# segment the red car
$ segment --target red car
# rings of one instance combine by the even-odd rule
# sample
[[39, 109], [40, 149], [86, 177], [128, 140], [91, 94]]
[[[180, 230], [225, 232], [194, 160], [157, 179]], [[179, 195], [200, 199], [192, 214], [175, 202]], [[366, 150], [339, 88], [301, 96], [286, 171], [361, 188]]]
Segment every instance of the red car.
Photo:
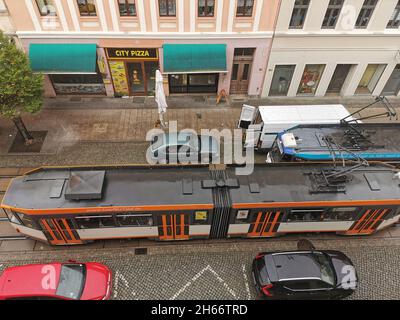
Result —
[[67, 262], [69, 263], [36, 264], [7, 268], [0, 277], [0, 300], [101, 300], [106, 300], [110, 298], [111, 292], [111, 281], [112, 275], [110, 269], [102, 264], [93, 262], [87, 263]]

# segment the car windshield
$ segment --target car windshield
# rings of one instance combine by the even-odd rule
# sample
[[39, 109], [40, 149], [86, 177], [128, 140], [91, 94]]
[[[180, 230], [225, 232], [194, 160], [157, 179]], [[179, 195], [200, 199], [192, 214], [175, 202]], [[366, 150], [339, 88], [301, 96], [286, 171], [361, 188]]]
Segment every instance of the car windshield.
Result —
[[80, 264], [67, 264], [62, 266], [59, 283], [58, 285], [56, 295], [71, 299], [76, 299], [77, 301], [81, 297], [84, 287], [86, 270], [84, 265]]
[[329, 260], [328, 256], [321, 252], [313, 252], [312, 255], [313, 259], [317, 262], [320, 267], [321, 275], [321, 280], [333, 286], [334, 286], [335, 282], [335, 276], [334, 271]]

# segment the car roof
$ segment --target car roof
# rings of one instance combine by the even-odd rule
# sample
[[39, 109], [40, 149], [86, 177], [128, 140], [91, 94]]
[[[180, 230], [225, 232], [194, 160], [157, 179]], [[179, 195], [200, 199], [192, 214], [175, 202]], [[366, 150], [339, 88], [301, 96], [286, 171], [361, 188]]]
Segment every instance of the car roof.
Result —
[[294, 252], [276, 253], [272, 255], [278, 279], [278, 281], [292, 280], [299, 279], [321, 279], [321, 272], [320, 267], [318, 263], [313, 257], [314, 254], [323, 254], [322, 252], [316, 251], [312, 252], [308, 251], [297, 251], [299, 252]]
[[[55, 263], [51, 264], [34, 264], [7, 268], [0, 277], [0, 296], [7, 297], [36, 296], [54, 296], [56, 293], [58, 282], [59, 282], [60, 272], [62, 265], [61, 263]], [[53, 271], [55, 278], [53, 279], [50, 278]], [[54, 286], [50, 285], [54, 283]]]

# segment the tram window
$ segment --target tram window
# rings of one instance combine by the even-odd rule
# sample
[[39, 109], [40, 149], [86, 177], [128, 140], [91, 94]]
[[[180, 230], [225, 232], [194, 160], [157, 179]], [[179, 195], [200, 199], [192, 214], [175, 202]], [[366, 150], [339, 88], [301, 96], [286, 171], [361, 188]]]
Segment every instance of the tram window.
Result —
[[330, 208], [327, 212], [324, 220], [331, 221], [348, 221], [355, 220], [356, 215], [357, 217], [358, 208], [354, 207], [344, 207], [342, 208]]
[[4, 209], [4, 210], [10, 221], [12, 223], [20, 225], [22, 224], [21, 222], [16, 215], [16, 213], [10, 210], [6, 209]]
[[152, 216], [150, 215], [141, 215], [126, 214], [122, 215], [117, 215], [117, 221], [119, 225], [124, 226], [133, 226], [144, 227], [153, 226], [154, 222]]
[[236, 215], [236, 223], [245, 222], [248, 220], [249, 214], [249, 210], [238, 210], [237, 214]]
[[207, 224], [208, 218], [208, 211], [196, 211], [194, 214], [194, 224]]
[[324, 209], [317, 209], [311, 208], [313, 209], [294, 209], [288, 214], [287, 218], [287, 222], [314, 222], [323, 221], [324, 219]]
[[115, 226], [113, 216], [109, 215], [105, 215], [107, 216], [83, 216], [77, 217], [75, 218], [78, 226], [81, 229], [91, 229], [100, 228], [111, 227]]
[[37, 228], [33, 221], [31, 217], [21, 213], [15, 213], [17, 214], [19, 219], [22, 223], [25, 226], [29, 228], [37, 229]]

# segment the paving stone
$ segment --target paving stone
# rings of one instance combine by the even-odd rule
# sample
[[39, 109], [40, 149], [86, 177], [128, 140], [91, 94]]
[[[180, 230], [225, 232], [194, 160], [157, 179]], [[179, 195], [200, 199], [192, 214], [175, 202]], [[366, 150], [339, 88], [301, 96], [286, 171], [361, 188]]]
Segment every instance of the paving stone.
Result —
[[[16, 231], [8, 221], [0, 221], [0, 235], [3, 236], [20, 236], [21, 234]], [[2, 212], [3, 210], [0, 209]]]
[[26, 251], [32, 251], [35, 245], [35, 241], [33, 240], [13, 240], [9, 241], [1, 241], [0, 250], [0, 252], [7, 252]]

